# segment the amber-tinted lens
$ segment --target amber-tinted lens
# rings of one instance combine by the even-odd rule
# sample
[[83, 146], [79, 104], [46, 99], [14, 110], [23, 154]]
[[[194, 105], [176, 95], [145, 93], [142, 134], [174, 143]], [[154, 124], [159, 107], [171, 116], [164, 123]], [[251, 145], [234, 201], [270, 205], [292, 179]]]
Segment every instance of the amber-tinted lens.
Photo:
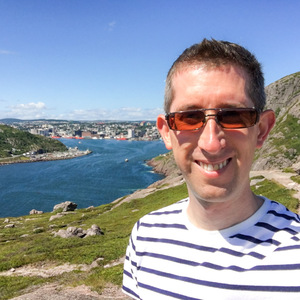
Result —
[[232, 129], [241, 128], [245, 128], [253, 126], [257, 121], [257, 111], [254, 109], [225, 109], [227, 110], [222, 110], [217, 113], [217, 119], [219, 124], [224, 128]]
[[177, 112], [169, 114], [168, 118], [168, 122], [169, 126], [172, 130], [194, 130], [200, 128], [204, 125], [205, 121], [205, 113], [199, 110], [195, 110], [193, 111]]
[[[258, 114], [257, 110], [253, 108], [248, 108], [224, 109], [212, 108], [214, 109], [193, 110], [189, 111], [175, 112], [167, 114], [166, 117], [170, 129], [175, 130], [196, 130], [204, 126], [208, 118], [215, 117], [216, 122], [223, 128], [231, 129], [246, 128], [255, 125], [258, 120]], [[205, 114], [205, 111], [212, 111], [217, 111], [217, 114]]]

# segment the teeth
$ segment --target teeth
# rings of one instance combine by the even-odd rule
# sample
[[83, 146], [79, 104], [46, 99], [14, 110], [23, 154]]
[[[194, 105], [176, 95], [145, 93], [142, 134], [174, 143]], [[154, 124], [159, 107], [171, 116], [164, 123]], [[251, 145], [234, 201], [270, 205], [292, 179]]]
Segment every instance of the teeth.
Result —
[[202, 162], [199, 163], [200, 166], [205, 170], [210, 172], [212, 171], [216, 171], [221, 169], [227, 165], [228, 164], [228, 160], [226, 160], [218, 164], [206, 164]]
[[210, 164], [208, 165], [207, 166], [207, 170], [209, 171], [213, 171], [214, 170], [214, 166]]

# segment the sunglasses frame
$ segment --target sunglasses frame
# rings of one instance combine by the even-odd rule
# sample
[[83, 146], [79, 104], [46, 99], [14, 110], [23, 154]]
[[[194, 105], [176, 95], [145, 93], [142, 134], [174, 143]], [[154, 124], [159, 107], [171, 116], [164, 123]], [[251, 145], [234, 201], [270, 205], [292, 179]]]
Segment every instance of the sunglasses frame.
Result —
[[[214, 119], [218, 125], [225, 129], [235, 129], [248, 128], [253, 126], [258, 122], [260, 114], [258, 110], [254, 107], [250, 108], [218, 108], [198, 109], [182, 111], [178, 111], [165, 114], [165, 118], [170, 129], [176, 131], [194, 131], [198, 130], [206, 125], [208, 119], [209, 119], [214, 116]], [[218, 114], [221, 112], [225, 112], [228, 111], [246, 111], [255, 112], [256, 114], [255, 122], [251, 125], [250, 126], [228, 127], [222, 125], [218, 119]], [[180, 129], [172, 128], [171, 121], [170, 123], [170, 118], [175, 116], [175, 114], [179, 114], [193, 112], [198, 112], [198, 111], [204, 113], [205, 119], [204, 117], [203, 125], [199, 127], [192, 129]], [[206, 111], [216, 111], [216, 113], [214, 114], [206, 114], [204, 112]], [[175, 126], [176, 128], [176, 125], [174, 121]]]

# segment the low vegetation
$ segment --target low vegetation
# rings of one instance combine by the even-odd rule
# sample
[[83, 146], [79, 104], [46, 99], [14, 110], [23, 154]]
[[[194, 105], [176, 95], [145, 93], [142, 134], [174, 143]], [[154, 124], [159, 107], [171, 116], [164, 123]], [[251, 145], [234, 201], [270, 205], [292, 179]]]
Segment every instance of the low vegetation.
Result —
[[67, 147], [62, 143], [60, 141], [45, 137], [31, 134], [31, 133], [19, 130], [12, 127], [0, 124], [0, 158], [9, 158], [15, 155], [21, 155], [28, 152], [35, 151], [42, 153], [48, 152], [61, 151], [67, 151]]
[[[280, 150], [284, 150], [283, 153], [288, 159], [293, 160], [294, 158], [299, 156], [300, 152], [300, 126], [299, 119], [289, 114], [287, 114], [283, 120], [283, 118], [278, 120], [278, 125], [274, 129], [273, 136], [271, 144], [280, 152]], [[279, 133], [282, 133], [281, 137], [279, 137]]]
[[[132, 227], [138, 219], [149, 212], [171, 204], [187, 196], [186, 184], [166, 189], [160, 189], [144, 198], [132, 200], [114, 208], [115, 203], [100, 206], [95, 208], [85, 209], [80, 209], [63, 217], [50, 222], [49, 218], [55, 213], [49, 213], [13, 218], [9, 218], [9, 224], [15, 224], [15, 228], [4, 228], [8, 221], [0, 218], [0, 272], [28, 265], [35, 266], [41, 266], [45, 264], [60, 265], [65, 263], [76, 264], [85, 264], [89, 265], [96, 260], [102, 258], [98, 262], [98, 266], [87, 272], [78, 270], [49, 278], [18, 276], [0, 276], [0, 299], [7, 299], [21, 294], [25, 288], [48, 282], [54, 282], [74, 286], [84, 284], [90, 286], [94, 290], [100, 293], [108, 282], [121, 286], [123, 264], [103, 268], [109, 264], [116, 261], [125, 255], [126, 248]], [[253, 191], [283, 203], [288, 206], [291, 210], [296, 211], [299, 201], [293, 197], [291, 192], [271, 181], [258, 177], [261, 181], [253, 187]], [[103, 231], [105, 235], [88, 237], [83, 239], [77, 238], [64, 239], [59, 237], [54, 237], [53, 232], [71, 226], [80, 227], [84, 229], [90, 228], [92, 224], [97, 224]]]
[[300, 175], [294, 175], [296, 176], [291, 176], [291, 179], [295, 182], [299, 184], [300, 184]]
[[[63, 263], [78, 264], [90, 264], [98, 258], [102, 258], [98, 267], [88, 272], [75, 271], [67, 276], [61, 275], [54, 279], [63, 283], [74, 284], [80, 284], [84, 283], [93, 287], [99, 293], [107, 281], [120, 285], [122, 276], [122, 265], [103, 269], [105, 265], [124, 256], [131, 230], [135, 222], [142, 216], [151, 211], [170, 204], [186, 196], [186, 186], [182, 185], [169, 190], [159, 190], [154, 194], [142, 199], [133, 200], [111, 210], [113, 204], [104, 205], [93, 209], [81, 209], [62, 218], [49, 222], [52, 213], [14, 218], [9, 218], [10, 223], [16, 224], [14, 228], [4, 228], [7, 223], [4, 223], [5, 219], [0, 219], [0, 226], [1, 230], [0, 237], [0, 271], [8, 270], [30, 264], [53, 263], [58, 265]], [[83, 239], [78, 238], [64, 239], [53, 236], [53, 232], [68, 226], [74, 226], [87, 229], [93, 224], [97, 224], [103, 231], [105, 235], [90, 237]], [[8, 299], [13, 295], [17, 295], [20, 290], [33, 284], [25, 277], [18, 277], [16, 285], [8, 286], [9, 277], [0, 276], [0, 299]], [[38, 282], [53, 281], [53, 279], [36, 280]]]
[[287, 207], [290, 211], [297, 212], [299, 204], [299, 200], [292, 196], [294, 195], [296, 191], [287, 189], [281, 185], [272, 181], [265, 179], [263, 179], [263, 180], [254, 186], [252, 186], [252, 189], [255, 194], [265, 196], [271, 199], [281, 203]]

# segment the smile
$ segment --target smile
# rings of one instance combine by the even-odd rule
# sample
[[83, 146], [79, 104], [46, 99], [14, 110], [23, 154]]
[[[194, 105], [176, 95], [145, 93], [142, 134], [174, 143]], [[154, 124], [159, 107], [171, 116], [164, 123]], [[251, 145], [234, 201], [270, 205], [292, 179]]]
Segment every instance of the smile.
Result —
[[200, 167], [204, 169], [204, 170], [209, 172], [221, 170], [223, 168], [229, 163], [230, 159], [228, 159], [220, 163], [216, 164], [208, 164], [201, 162], [197, 162]]

